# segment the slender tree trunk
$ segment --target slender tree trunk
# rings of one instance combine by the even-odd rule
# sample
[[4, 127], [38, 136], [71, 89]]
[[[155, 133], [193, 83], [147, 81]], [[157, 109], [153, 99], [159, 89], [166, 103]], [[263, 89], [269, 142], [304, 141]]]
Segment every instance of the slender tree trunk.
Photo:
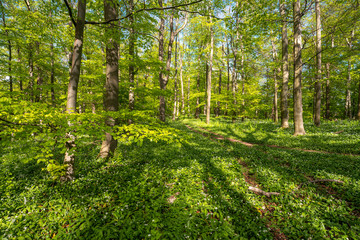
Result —
[[[351, 57], [349, 57], [348, 62], [348, 72], [346, 88], [346, 98], [345, 109], [346, 117], [349, 117], [347, 118], [352, 119], [352, 115], [351, 96], [351, 89], [350, 91], [351, 83]], [[350, 51], [352, 50], [352, 44], [354, 36], [354, 30], [352, 30], [350, 39], [346, 38], [348, 46]]]
[[282, 19], [282, 76], [281, 97], [281, 127], [284, 128], [288, 128], [289, 126], [288, 119], [289, 121], [288, 101], [289, 89], [288, 91], [289, 72], [288, 51], [288, 46], [287, 25], [285, 11], [285, 4], [280, 0], [280, 11]]
[[321, 31], [320, 4], [320, 0], [315, 0], [316, 21], [316, 60], [317, 70], [315, 86], [315, 113], [314, 122], [315, 126], [320, 126], [321, 110], [321, 81], [322, 77], [321, 66]]
[[[181, 92], [181, 102], [182, 100], [181, 108], [181, 112], [184, 116], [185, 114], [185, 100], [184, 89], [183, 74], [182, 76], [183, 70], [183, 59], [181, 51], [181, 48], [180, 51], [179, 55], [180, 59], [180, 76]], [[184, 46], [183, 49], [184, 51]]]
[[[41, 70], [39, 62], [36, 65], [36, 69], [38, 74], [37, 81], [37, 85], [35, 101], [38, 102], [42, 101], [42, 95], [43, 95], [42, 91], [43, 79], [42, 74], [42, 70]], [[37, 40], [35, 44], [36, 44], [37, 53], [38, 57], [40, 54], [40, 44]]]
[[[117, 34], [114, 25], [109, 25], [106, 29], [106, 68], [106, 80], [105, 87], [106, 91], [104, 95], [104, 106], [106, 111], [113, 111], [115, 112], [119, 110], [118, 95], [119, 97], [119, 87], [118, 64], [118, 53], [119, 49], [118, 44], [116, 38]], [[102, 158], [107, 158], [113, 155], [117, 145], [117, 142], [110, 133], [106, 132], [105, 135], [105, 139], [102, 143], [99, 155]], [[104, 0], [104, 9], [105, 21], [118, 18], [117, 8], [114, 0]], [[116, 125], [116, 121], [113, 117], [108, 117], [106, 121], [106, 125], [113, 127]]]
[[34, 90], [33, 92], [34, 84], [34, 78], [33, 80], [34, 72], [33, 54], [32, 50], [33, 44], [29, 44], [29, 78], [28, 89], [30, 100], [32, 103], [34, 100]]
[[[19, 67], [22, 61], [21, 60], [20, 47], [18, 46], [17, 51], [18, 57], [18, 61]], [[22, 76], [19, 76], [19, 87], [20, 91], [23, 91], [23, 83]], [[22, 69], [20, 66], [19, 69]]]
[[[274, 90], [273, 109], [274, 113], [273, 116], [273, 120], [276, 124], [278, 121], [278, 98], [277, 77], [277, 67], [275, 67], [273, 71], [274, 83]], [[273, 55], [273, 59], [276, 65], [277, 61], [277, 53], [275, 43], [273, 40], [271, 40], [272, 46]]]
[[[160, 17], [159, 36], [158, 40], [159, 44], [159, 54], [158, 52], [160, 62], [163, 63], [164, 57], [164, 44], [165, 24], [165, 20], [163, 16]], [[160, 94], [159, 101], [159, 117], [160, 121], [165, 122], [165, 96], [161, 95]], [[164, 91], [166, 87], [163, 70], [163, 67], [160, 68], [159, 78], [160, 90]], [[162, 0], [158, 0], [159, 6], [163, 8], [163, 2]]]
[[211, 86], [213, 62], [213, 54], [214, 42], [214, 38], [212, 22], [212, 17], [210, 17], [210, 33], [211, 37], [210, 42], [210, 51], [209, 68], [207, 80], [207, 102], [206, 123], [209, 124], [210, 122], [210, 115], [211, 105], [210, 107], [211, 101]]
[[177, 37], [175, 40], [175, 70], [174, 87], [174, 100], [173, 113], [172, 120], [174, 121], [176, 119], [177, 107], [178, 102], [177, 100], [178, 96], [177, 95], [178, 89], [177, 85], [178, 81], [177, 81], [178, 79], [177, 74], [178, 70], [177, 63], [177, 45], [178, 47]]
[[[129, 37], [129, 54], [130, 58], [129, 69], [129, 110], [132, 111], [134, 110], [135, 99], [134, 90], [135, 70], [134, 64], [135, 60], [134, 56], [135, 54], [135, 45], [134, 24], [134, 16], [130, 14], [129, 19], [130, 24]], [[129, 13], [132, 13], [134, 10], [134, 2], [133, 0], [129, 0]], [[128, 120], [129, 124], [133, 123], [131, 119]]]
[[326, 66], [327, 75], [326, 84], [326, 119], [329, 120], [330, 118], [330, 63], [327, 63]]
[[[77, 24], [75, 30], [75, 38], [73, 51], [72, 58], [72, 63], [68, 88], [67, 103], [66, 110], [68, 114], [72, 114], [76, 112], [77, 94], [78, 85], [80, 74], [81, 60], [83, 44], [83, 37], [85, 20], [86, 6], [86, 0], [78, 0], [78, 9]], [[63, 181], [74, 180], [74, 169], [75, 155], [73, 151], [71, 153], [71, 149], [75, 147], [75, 136], [68, 132], [67, 136], [69, 139], [66, 143], [67, 150], [65, 154], [64, 162], [67, 166], [66, 172], [64, 176], [61, 177]]]
[[346, 117], [349, 117], [347, 118], [352, 119], [351, 102], [351, 89], [350, 91], [351, 83], [351, 62], [352, 61], [348, 60], [348, 71], [346, 87], [346, 100], [345, 107]]
[[[219, 81], [218, 92], [220, 98], [221, 95], [222, 79], [222, 71], [223, 70], [219, 69]], [[219, 117], [220, 113], [220, 101], [217, 101], [217, 103], [216, 116]]]
[[[195, 117], [196, 119], [199, 118], [200, 114], [200, 110], [199, 106], [200, 102], [200, 98], [198, 96], [196, 100], [196, 104]], [[197, 93], [200, 93], [200, 69], [199, 69], [197, 77]], [[199, 65], [200, 63], [200, 56], [199, 58]]]
[[12, 59], [12, 45], [10, 40], [8, 40], [8, 44], [9, 58], [8, 56], [9, 64], [8, 62], [9, 66], [8, 68], [9, 72], [9, 91], [12, 92], [13, 92], [13, 86], [12, 69], [12, 63], [11, 65]]
[[55, 99], [55, 92], [54, 88], [55, 80], [55, 74], [54, 59], [54, 55], [53, 44], [52, 42], [50, 47], [51, 49], [51, 74], [50, 78], [51, 88], [51, 98], [52, 106], [54, 107], [56, 106]]
[[190, 117], [191, 110], [190, 107], [190, 77], [188, 77], [188, 89], [187, 93], [188, 91], [187, 96], [187, 107], [188, 109], [187, 108], [188, 112], [188, 117]]
[[3, 27], [4, 25], [5, 30], [5, 34], [8, 39], [7, 41], [8, 43], [8, 65], [9, 83], [9, 91], [12, 92], [13, 92], [13, 84], [12, 67], [12, 63], [11, 65], [12, 59], [12, 46], [11, 41], [9, 37], [9, 33], [7, 29], [5, 17], [5, 13], [2, 13]]
[[301, 54], [302, 48], [301, 25], [301, 17], [300, 0], [296, 0], [294, 3], [294, 90], [293, 88], [294, 94], [294, 136], [307, 134], [305, 132], [303, 121], [303, 116], [302, 95], [301, 83], [302, 73], [302, 58]]

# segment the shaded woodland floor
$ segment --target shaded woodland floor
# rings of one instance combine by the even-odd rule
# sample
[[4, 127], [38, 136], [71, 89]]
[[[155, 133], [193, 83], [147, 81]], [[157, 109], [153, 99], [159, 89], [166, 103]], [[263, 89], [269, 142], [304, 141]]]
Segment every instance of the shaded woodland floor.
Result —
[[[186, 119], [170, 124], [178, 129], [183, 140], [181, 144], [173, 143], [144, 141], [142, 145], [134, 144], [120, 145], [114, 158], [108, 161], [95, 158], [100, 150], [98, 145], [90, 144], [77, 151], [76, 181], [69, 183], [58, 183], [42, 170], [45, 166], [35, 160], [36, 152], [30, 150], [36, 142], [14, 142], [1, 150], [0, 191], [1, 195], [0, 236], [5, 239], [49, 239], [192, 239], [360, 239], [360, 155], [360, 131], [358, 123], [352, 122], [323, 123], [319, 129], [306, 124], [307, 136], [292, 137], [292, 129], [282, 130], [276, 124], [265, 121], [247, 121], [230, 124], [224, 120], [214, 120], [209, 126], [198, 120]], [[249, 190], [250, 185], [268, 192], [279, 192], [278, 196], [267, 197]], [[310, 182], [318, 179], [333, 179], [344, 182]], [[251, 147], [225, 138], [256, 144]], [[299, 151], [298, 149], [315, 150], [339, 154]], [[276, 145], [294, 149], [268, 147], [265, 145]], [[214, 133], [222, 135], [223, 139], [219, 139]]]

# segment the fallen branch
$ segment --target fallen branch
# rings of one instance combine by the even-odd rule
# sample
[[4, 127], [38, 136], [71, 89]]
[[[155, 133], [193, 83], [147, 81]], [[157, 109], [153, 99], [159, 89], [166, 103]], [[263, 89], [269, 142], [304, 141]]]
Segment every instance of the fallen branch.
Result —
[[303, 185], [311, 183], [324, 182], [333, 182], [340, 183], [344, 183], [344, 182], [340, 180], [330, 179], [321, 179], [317, 180], [314, 180], [302, 183], [299, 184], [297, 188], [294, 189], [296, 190], [300, 189]]
[[280, 193], [276, 192], [266, 192], [258, 188], [250, 186], [248, 189], [256, 193], [267, 196], [267, 197], [271, 197], [273, 195], [280, 195]]
[[[314, 180], [302, 183], [301, 183], [290, 193], [294, 193], [294, 191], [300, 189], [303, 185], [312, 183], [325, 182], [329, 182], [344, 183], [344, 182], [340, 180], [330, 179], [321, 179], [317, 180]], [[271, 197], [272, 195], [276, 195], [277, 196], [281, 194], [277, 192], [266, 192], [258, 188], [251, 186], [248, 189], [252, 191], [261, 195], [266, 195], [264, 196]]]

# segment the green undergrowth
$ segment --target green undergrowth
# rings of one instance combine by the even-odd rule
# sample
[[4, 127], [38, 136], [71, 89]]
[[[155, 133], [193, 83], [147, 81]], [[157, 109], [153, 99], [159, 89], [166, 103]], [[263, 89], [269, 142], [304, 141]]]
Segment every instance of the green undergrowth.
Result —
[[230, 120], [218, 118], [212, 120], [208, 125], [204, 121], [193, 119], [184, 119], [182, 122], [207, 129], [229, 138], [233, 138], [252, 143], [271, 145], [276, 145], [284, 147], [303, 149], [323, 151], [348, 154], [360, 154], [360, 125], [359, 121], [338, 120], [339, 121], [323, 121], [320, 127], [315, 127], [312, 122], [305, 122], [304, 127], [307, 135], [301, 136], [294, 136], [293, 123], [290, 122], [288, 130], [281, 128], [281, 124], [266, 120], [248, 120], [242, 121], [238, 120], [233, 124]]
[[[179, 138], [186, 138], [186, 141], [174, 142], [142, 140], [141, 144], [121, 143], [117, 149], [114, 158], [106, 161], [95, 158], [99, 151], [99, 145], [89, 144], [79, 148], [77, 153], [76, 180], [70, 183], [60, 183], [52, 179], [48, 172], [40, 170], [45, 167], [44, 162], [37, 163], [34, 152], [30, 151], [36, 142], [26, 141], [9, 144], [2, 148], [0, 167], [0, 238], [5, 239], [218, 239], [271, 239], [283, 235], [290, 239], [358, 239], [360, 235], [360, 222], [359, 217], [360, 207], [360, 157], [329, 155], [263, 147], [248, 148], [242, 145], [225, 141], [212, 141], [208, 138], [189, 130], [181, 123], [173, 123], [172, 126], [178, 129]], [[270, 198], [248, 191], [249, 182], [244, 175], [251, 179], [264, 191], [280, 192], [280, 195]], [[299, 190], [295, 189], [300, 183], [307, 182], [308, 178], [319, 179], [330, 178], [344, 181], [344, 183], [304, 184]]]

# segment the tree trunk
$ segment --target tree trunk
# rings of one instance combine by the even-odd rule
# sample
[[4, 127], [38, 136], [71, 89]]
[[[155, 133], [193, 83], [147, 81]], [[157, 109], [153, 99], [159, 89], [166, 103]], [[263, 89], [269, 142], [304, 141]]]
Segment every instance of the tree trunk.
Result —
[[34, 85], [34, 81], [33, 77], [34, 71], [33, 57], [32, 50], [32, 44], [29, 44], [29, 79], [28, 90], [31, 103], [32, 102], [34, 101], [33, 96], [34, 92], [33, 91]]
[[50, 77], [51, 89], [50, 88], [51, 92], [51, 98], [52, 106], [54, 107], [56, 106], [55, 99], [55, 92], [54, 88], [55, 80], [55, 74], [54, 59], [54, 55], [53, 44], [52, 42], [50, 47], [51, 49], [51, 73]]
[[177, 106], [178, 102], [177, 100], [178, 96], [177, 95], [178, 89], [177, 85], [178, 81], [177, 74], [178, 70], [177, 65], [177, 48], [178, 44], [177, 39], [176, 37], [175, 44], [175, 71], [174, 88], [174, 100], [173, 113], [172, 120], [174, 121], [176, 118], [177, 110]]
[[[345, 111], [345, 115], [350, 119], [352, 119], [351, 94], [351, 89], [350, 91], [351, 83], [351, 57], [349, 57], [348, 62], [348, 72], [346, 88], [346, 96]], [[348, 46], [350, 51], [352, 50], [352, 43], [354, 36], [354, 30], [352, 30], [350, 39], [348, 39], [346, 38]]]
[[329, 120], [330, 118], [330, 63], [327, 63], [326, 66], [327, 75], [326, 84], [326, 119]]
[[[118, 97], [119, 93], [118, 61], [118, 53], [119, 49], [118, 44], [116, 38], [116, 27], [113, 25], [108, 25], [106, 29], [105, 28], [106, 34], [106, 80], [105, 87], [106, 91], [104, 95], [104, 107], [106, 111], [118, 111], [119, 109]], [[110, 133], [106, 133], [105, 139], [102, 143], [101, 149], [99, 155], [102, 158], [107, 158], [113, 155], [117, 145], [117, 142]], [[104, 0], [104, 9], [105, 21], [118, 18], [118, 15], [116, 5], [114, 0]], [[110, 117], [106, 121], [106, 125], [113, 127], [116, 125], [116, 120]]]
[[190, 77], [188, 77], [188, 89], [187, 93], [188, 91], [187, 96], [187, 107], [188, 109], [187, 108], [188, 112], [188, 117], [190, 117], [191, 110], [190, 107]]
[[[20, 91], [23, 91], [23, 83], [22, 76], [19, 76], [19, 87]], [[17, 49], [18, 59], [18, 64], [20, 65], [22, 61], [21, 60], [20, 49], [19, 45]], [[22, 68], [20, 67], [19, 67], [20, 69]]]
[[320, 126], [321, 108], [321, 80], [322, 76], [321, 67], [321, 31], [320, 4], [320, 0], [315, 0], [316, 21], [316, 59], [317, 71], [315, 85], [315, 113], [314, 122], [315, 126]]
[[[180, 54], [179, 52], [180, 56], [179, 54], [180, 60], [180, 76], [181, 92], [181, 102], [182, 100], [181, 108], [181, 112], [184, 116], [185, 112], [185, 100], [184, 89], [183, 74], [182, 76], [183, 68], [183, 58], [181, 52], [181, 47], [180, 49]], [[184, 51], [184, 46], [183, 49]]]
[[285, 11], [285, 4], [280, 2], [280, 11], [282, 19], [282, 70], [281, 103], [281, 127], [284, 128], [288, 128], [289, 126], [288, 119], [289, 121], [288, 101], [289, 89], [288, 91], [289, 72], [288, 51], [288, 46], [287, 25]]
[[[196, 100], [196, 104], [195, 117], [196, 119], [199, 118], [200, 114], [200, 107], [199, 109], [200, 100], [199, 95]], [[200, 91], [200, 69], [199, 69], [197, 77], [197, 93], [201, 92]], [[199, 58], [199, 65], [200, 63], [200, 56]]]
[[[72, 58], [72, 63], [70, 75], [70, 79], [68, 89], [66, 110], [68, 114], [72, 114], [76, 112], [77, 92], [78, 85], [80, 74], [81, 60], [83, 44], [83, 37], [85, 20], [86, 6], [86, 0], [78, 0], [78, 9], [77, 24], [75, 30], [75, 38], [73, 51]], [[74, 167], [75, 157], [74, 152], [70, 152], [75, 146], [75, 137], [69, 132], [66, 137], [70, 139], [66, 143], [67, 150], [65, 154], [64, 162], [67, 166], [65, 175], [61, 178], [63, 181], [74, 180]]]
[[[218, 92], [220, 98], [221, 95], [222, 79], [222, 71], [223, 70], [219, 69], [219, 87]], [[217, 101], [217, 105], [216, 116], [219, 117], [220, 113], [220, 101]]]
[[214, 38], [212, 22], [212, 17], [210, 17], [210, 33], [211, 37], [210, 42], [210, 52], [209, 67], [207, 81], [207, 93], [206, 116], [206, 123], [209, 124], [210, 120], [210, 114], [211, 106], [210, 108], [211, 100], [211, 86], [213, 62], [213, 54], [214, 42]]
[[303, 123], [303, 116], [302, 95], [301, 83], [302, 73], [302, 58], [301, 53], [302, 49], [301, 26], [301, 17], [300, 0], [296, 0], [294, 3], [294, 90], [293, 88], [294, 94], [294, 136], [306, 134]]
[[[274, 113], [273, 116], [273, 120], [276, 124], [278, 121], [278, 99], [277, 78], [277, 68], [276, 65], [273, 71], [274, 83], [274, 90], [273, 109]], [[273, 59], [275, 63], [275, 66], [277, 63], [277, 55], [275, 43], [273, 40], [271, 40], [272, 46], [273, 55]]]
[[[158, 51], [159, 59], [160, 63], [163, 63], [164, 55], [164, 44], [165, 24], [165, 20], [163, 16], [160, 16], [159, 36], [158, 40], [159, 44], [159, 53]], [[160, 121], [165, 122], [165, 96], [161, 95], [159, 97], [159, 117]], [[160, 89], [160, 90], [164, 91], [166, 87], [166, 86], [164, 78], [163, 67], [160, 67], [159, 79]], [[162, 0], [158, 0], [159, 5], [162, 9], [163, 5], [163, 1]]]
[[[130, 15], [129, 18], [130, 27], [129, 34], [129, 62], [129, 110], [132, 111], [134, 110], [135, 99], [134, 90], [135, 70], [134, 64], [135, 58], [134, 60], [135, 50], [135, 46], [134, 25], [134, 15]], [[132, 13], [134, 10], [134, 2], [133, 0], [129, 0], [129, 13]], [[133, 123], [131, 119], [128, 120], [129, 124]]]
[[11, 41], [9, 37], [9, 33], [7, 29], [5, 17], [5, 13], [2, 14], [3, 25], [5, 29], [5, 34], [8, 39], [7, 41], [8, 43], [8, 62], [9, 86], [9, 91], [12, 92], [13, 92], [13, 86], [12, 69], [12, 63], [11, 65], [12, 57], [12, 46]]
[[[38, 75], [37, 80], [37, 85], [35, 101], [38, 102], [42, 101], [42, 91], [43, 79], [41, 69], [39, 63], [37, 63], [36, 66], [37, 71]], [[37, 54], [39, 57], [40, 53], [40, 44], [37, 40], [35, 43], [37, 51]]]

